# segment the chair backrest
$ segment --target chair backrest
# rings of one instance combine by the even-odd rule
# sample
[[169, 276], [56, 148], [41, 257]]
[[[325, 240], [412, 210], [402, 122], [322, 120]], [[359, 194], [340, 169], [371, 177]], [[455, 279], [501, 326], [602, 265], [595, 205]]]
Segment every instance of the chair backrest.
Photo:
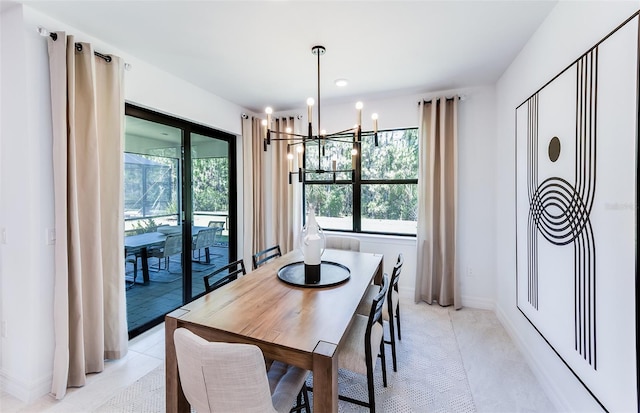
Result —
[[279, 245], [275, 245], [259, 252], [255, 253], [252, 258], [253, 270], [270, 260], [282, 256], [281, 251]]
[[224, 228], [225, 223], [220, 221], [209, 221], [208, 226], [208, 227], [213, 228], [220, 229], [218, 230], [223, 230]]
[[197, 250], [214, 245], [216, 237], [218, 230], [217, 228], [208, 228], [206, 229], [201, 229], [196, 235], [193, 243], [192, 244], [192, 249]]
[[402, 253], [399, 253], [397, 261], [395, 265], [394, 265], [390, 282], [390, 286], [388, 290], [388, 296], [387, 301], [389, 316], [392, 317], [393, 311], [397, 306], [399, 301], [398, 291], [398, 281], [401, 274], [402, 268], [404, 261]]
[[326, 236], [325, 249], [335, 249], [355, 251], [360, 251], [360, 240], [356, 238], [352, 237], [338, 236]]
[[[375, 343], [376, 340], [372, 340], [372, 334], [383, 339], [383, 322], [382, 313], [386, 295], [389, 289], [389, 279], [387, 274], [385, 273], [382, 278], [382, 284], [379, 291], [372, 301], [371, 308], [365, 333], [365, 342], [371, 345], [365, 345], [365, 354], [366, 360], [370, 360], [373, 366], [375, 363], [375, 357], [378, 353], [372, 350], [381, 344], [379, 342]], [[373, 334], [374, 329], [377, 333]]]
[[238, 275], [245, 275], [246, 271], [243, 260], [240, 259], [217, 269], [212, 273], [204, 277], [203, 279], [205, 286], [205, 290], [207, 293], [219, 288], [228, 283], [237, 279]]
[[182, 252], [182, 234], [179, 233], [175, 234], [171, 234], [167, 235], [164, 243], [163, 252], [163, 257], [167, 257], [178, 254]]
[[373, 323], [380, 323], [382, 326], [382, 313], [383, 305], [385, 301], [385, 297], [389, 289], [389, 276], [385, 273], [382, 278], [382, 284], [379, 291], [374, 298], [371, 304], [371, 308], [369, 316], [369, 322], [368, 331]]
[[179, 375], [183, 391], [189, 403], [198, 413], [213, 412], [276, 412], [273, 406], [263, 353], [257, 346], [248, 344], [213, 342], [209, 342], [184, 328], [177, 328], [174, 333], [174, 337]]

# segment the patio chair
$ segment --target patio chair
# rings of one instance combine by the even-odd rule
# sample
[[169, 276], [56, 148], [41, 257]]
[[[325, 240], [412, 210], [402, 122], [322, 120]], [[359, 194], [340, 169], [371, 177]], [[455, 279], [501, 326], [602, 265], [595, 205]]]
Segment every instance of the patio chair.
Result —
[[155, 249], [151, 249], [148, 256], [158, 258], [158, 270], [161, 270], [161, 263], [164, 258], [165, 264], [165, 268], [163, 269], [169, 270], [170, 261], [170, 257], [182, 253], [182, 234], [169, 234], [166, 238], [162, 247]]
[[217, 234], [219, 230], [216, 228], [208, 228], [206, 229], [202, 229], [194, 236], [192, 244], [192, 258], [195, 258], [195, 254], [197, 250], [197, 257], [196, 261], [200, 263], [201, 261], [201, 250], [204, 249], [205, 251], [205, 263], [210, 265], [210, 247], [213, 247], [215, 243]]
[[125, 286], [127, 290], [135, 286], [135, 284], [137, 276], [137, 270], [138, 254], [127, 254], [126, 249], [125, 252], [125, 269], [127, 264], [132, 264], [133, 268], [133, 279], [131, 283]]

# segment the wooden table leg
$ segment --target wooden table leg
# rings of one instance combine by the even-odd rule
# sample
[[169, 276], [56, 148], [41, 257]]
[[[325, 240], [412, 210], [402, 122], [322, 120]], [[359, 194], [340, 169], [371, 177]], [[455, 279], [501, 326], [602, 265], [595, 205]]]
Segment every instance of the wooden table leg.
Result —
[[313, 410], [319, 412], [338, 413], [338, 360], [337, 347], [335, 344], [324, 342], [319, 342], [314, 351], [313, 356]]
[[180, 314], [185, 312], [177, 309], [176, 312], [168, 314], [165, 318], [165, 361], [166, 369], [165, 373], [166, 405], [166, 412], [177, 413], [190, 413], [190, 406], [183, 392], [180, 382], [177, 360], [173, 335], [177, 327], [177, 319], [173, 317], [174, 313], [181, 311]]

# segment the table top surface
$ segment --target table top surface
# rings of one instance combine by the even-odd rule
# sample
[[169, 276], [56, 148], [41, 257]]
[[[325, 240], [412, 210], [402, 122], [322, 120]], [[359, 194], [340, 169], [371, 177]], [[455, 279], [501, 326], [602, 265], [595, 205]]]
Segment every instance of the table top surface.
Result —
[[326, 250], [322, 259], [339, 263], [350, 269], [351, 277], [345, 282], [335, 286], [323, 288], [307, 288], [290, 285], [278, 279], [277, 273], [280, 268], [290, 263], [302, 260], [302, 254], [298, 249], [287, 254], [190, 303], [176, 311], [179, 324], [189, 324], [193, 327], [222, 332], [230, 337], [237, 337], [239, 341], [249, 341], [265, 347], [290, 349], [310, 355], [321, 341], [339, 345], [364, 294], [375, 275], [382, 271], [382, 255], [349, 251]]
[[[125, 236], [124, 243], [125, 248], [132, 249], [145, 247], [163, 243], [167, 237], [167, 233], [159, 232], [150, 232], [146, 233], [138, 234], [135, 235]], [[198, 226], [192, 226], [192, 235], [196, 235], [200, 231], [210, 227]], [[179, 233], [180, 229], [180, 226], [171, 226], [176, 229], [175, 233]]]

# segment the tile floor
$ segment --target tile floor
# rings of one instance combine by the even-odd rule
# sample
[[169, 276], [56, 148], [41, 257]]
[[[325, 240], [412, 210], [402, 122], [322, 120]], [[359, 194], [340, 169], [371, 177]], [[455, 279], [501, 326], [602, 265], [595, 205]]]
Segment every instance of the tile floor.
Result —
[[[557, 411], [545, 394], [523, 358], [492, 311], [464, 308], [458, 311], [449, 310], [457, 342], [467, 375], [473, 398], [478, 412], [552, 412]], [[0, 396], [0, 410], [4, 413], [33, 412], [61, 412], [68, 413], [91, 412], [111, 398], [115, 392], [129, 385], [162, 364], [164, 359], [164, 332], [163, 325], [159, 325], [130, 341], [129, 353], [124, 359], [108, 362], [103, 373], [89, 376], [84, 388], [70, 389], [64, 401], [56, 401], [48, 395], [30, 404], [26, 404], [4, 393]]]

